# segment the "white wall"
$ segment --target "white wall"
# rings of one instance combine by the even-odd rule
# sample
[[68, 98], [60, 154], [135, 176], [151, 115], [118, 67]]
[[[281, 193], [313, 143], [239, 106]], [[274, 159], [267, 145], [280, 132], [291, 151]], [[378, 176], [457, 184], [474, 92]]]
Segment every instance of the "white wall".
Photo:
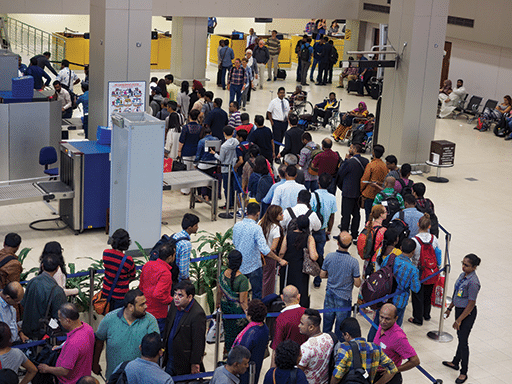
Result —
[[462, 78], [467, 91], [470, 95], [477, 95], [483, 97], [483, 104], [489, 98], [502, 102], [504, 95], [512, 94], [512, 49], [472, 42], [465, 40], [447, 38], [447, 41], [452, 41], [452, 48], [450, 64], [449, 77], [454, 84], [458, 78]]
[[367, 23], [366, 28], [365, 42], [364, 46], [364, 50], [370, 50], [373, 45], [374, 41], [374, 29], [379, 29], [380, 25], [379, 24], [371, 23]]

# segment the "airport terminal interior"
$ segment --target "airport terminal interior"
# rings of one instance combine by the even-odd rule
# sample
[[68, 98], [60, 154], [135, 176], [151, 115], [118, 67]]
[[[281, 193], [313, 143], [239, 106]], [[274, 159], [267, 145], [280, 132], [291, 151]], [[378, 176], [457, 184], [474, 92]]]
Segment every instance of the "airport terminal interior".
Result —
[[[434, 140], [446, 140], [456, 144], [454, 166], [441, 169], [441, 175], [450, 181], [446, 183], [434, 183], [426, 179], [437, 171], [433, 166], [428, 173], [419, 171], [410, 176], [413, 181], [426, 183], [426, 196], [434, 202], [436, 213], [443, 228], [451, 234], [449, 253], [451, 268], [447, 295], [452, 296], [454, 283], [461, 271], [461, 261], [467, 253], [475, 253], [483, 260], [477, 270], [482, 286], [477, 300], [478, 316], [470, 337], [470, 355], [468, 383], [477, 384], [512, 383], [512, 326], [509, 319], [512, 282], [510, 275], [512, 261], [509, 257], [509, 239], [506, 234], [512, 225], [512, 210], [507, 197], [512, 189], [512, 141], [506, 141], [494, 135], [492, 131], [480, 132], [474, 129], [476, 121], [469, 123], [465, 117], [436, 119]], [[29, 228], [30, 222], [55, 217], [49, 207], [42, 202], [0, 206], [0, 238], [9, 232], [16, 232], [22, 236], [22, 247], [32, 248], [23, 266], [26, 270], [36, 266], [45, 242], [55, 240], [62, 244], [66, 262], [75, 264], [77, 270], [89, 267], [92, 258], [98, 261], [107, 245], [108, 236], [103, 228], [87, 229], [77, 235], [69, 228], [64, 230], [36, 231]], [[478, 41], [465, 41], [459, 37], [451, 39], [447, 36], [446, 41], [453, 41], [452, 64], [446, 76], [454, 82], [462, 77], [468, 94], [501, 101], [504, 95], [512, 92], [512, 84], [507, 76], [512, 70], [512, 47], [493, 47]], [[445, 344], [427, 338], [427, 332], [437, 330], [439, 325], [440, 310], [435, 308], [431, 320], [419, 326], [404, 321], [403, 328], [420, 359], [422, 367], [434, 378], [448, 384], [456, 379], [457, 373], [441, 364], [442, 360], [450, 360], [454, 355], [457, 343], [456, 332], [452, 327], [453, 319], [444, 322], [444, 330], [454, 336], [454, 340]], [[182, 215], [191, 211], [200, 217], [199, 230], [210, 232], [224, 232], [233, 226], [235, 220], [218, 218], [211, 222], [210, 207], [203, 203], [197, 203], [194, 209], [189, 209], [189, 196], [182, 195], [179, 190], [163, 191], [162, 221], [161, 234], [171, 234], [179, 231]], [[316, 86], [312, 81], [306, 88], [308, 101], [314, 104], [322, 102], [330, 92], [335, 92], [342, 111], [353, 110], [361, 100], [366, 103], [370, 112], [375, 113], [377, 101], [337, 87], [342, 68], [335, 66], [332, 85]], [[282, 86], [290, 93], [298, 84], [295, 80], [296, 63], [289, 62], [286, 80], [264, 81], [263, 88], [252, 92], [251, 100], [246, 109], [252, 121], [256, 114], [264, 115], [270, 102], [276, 95], [277, 89]], [[45, 15], [38, 26], [52, 32], [62, 32], [66, 28], [83, 34], [88, 32], [86, 16]], [[257, 34], [267, 34], [273, 24], [255, 24], [253, 18], [219, 18], [216, 33], [229, 35], [234, 30], [247, 33], [250, 28], [255, 28]], [[207, 59], [205, 88], [224, 100], [226, 106], [229, 99], [229, 91], [216, 86], [217, 64]], [[379, 23], [363, 22], [364, 35], [353, 50], [370, 50], [376, 40], [375, 33], [381, 29]], [[308, 19], [280, 21], [291, 30], [278, 30], [291, 35], [301, 34]], [[311, 307], [323, 308], [325, 280], [319, 289], [313, 287], [311, 278]], [[431, 381], [416, 368], [403, 374], [404, 383], [426, 383]], [[214, 369], [214, 345], [207, 345], [204, 361], [207, 372]], [[314, 143], [332, 135], [329, 128], [320, 128], [311, 132]], [[152, 67], [150, 75], [161, 79], [171, 70], [163, 64], [161, 69]], [[155, 16], [153, 26], [161, 32], [170, 30], [161, 16]], [[338, 206], [333, 234], [338, 234], [337, 226], [340, 222], [341, 192], [337, 191]], [[348, 152], [347, 143], [341, 142], [332, 146], [343, 158]], [[42, 15], [9, 14], [5, 15], [30, 22]], [[356, 315], [365, 335], [369, 329], [369, 324], [362, 316]], [[333, 240], [326, 243], [325, 254], [337, 249]], [[356, 247], [352, 246], [349, 251], [363, 266]], [[31, 55], [14, 50], [27, 64]], [[83, 140], [83, 133], [70, 133], [70, 139]], [[441, 232], [439, 240], [444, 251], [446, 243], [445, 234]], [[72, 116], [79, 119], [83, 112], [77, 108]], [[409, 303], [404, 319], [410, 318], [412, 311]], [[263, 362], [263, 374], [269, 367], [269, 358]], [[83, 79], [83, 70], [78, 67], [74, 71]], [[495, 67], [485, 61], [498, 58]], [[201, 234], [192, 236], [193, 246], [198, 247], [194, 242]], [[225, 203], [222, 193], [218, 206]], [[39, 167], [42, 177], [43, 167], [34, 163], [35, 168]], [[52, 202], [52, 206], [58, 211], [58, 203]], [[81, 93], [78, 84], [75, 88], [77, 95]], [[55, 25], [51, 25], [51, 17], [55, 17]], [[436, 115], [435, 107], [430, 113]], [[385, 156], [391, 154], [386, 148]], [[354, 290], [354, 301], [358, 293]], [[370, 158], [368, 151], [364, 156]]]

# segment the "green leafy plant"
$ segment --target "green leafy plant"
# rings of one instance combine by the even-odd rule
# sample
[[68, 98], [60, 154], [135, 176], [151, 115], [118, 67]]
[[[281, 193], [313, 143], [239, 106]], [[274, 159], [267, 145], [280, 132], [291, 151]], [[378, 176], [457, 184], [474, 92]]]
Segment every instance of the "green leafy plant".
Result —
[[[39, 271], [39, 267], [34, 267], [26, 271], [23, 271], [20, 275], [20, 281], [26, 281], [30, 279], [29, 275], [34, 275]], [[31, 250], [33, 248], [23, 248], [20, 252], [19, 251], [18, 258], [23, 268], [23, 264], [28, 254]]]
[[192, 258], [219, 255], [218, 259], [207, 260], [190, 263], [190, 276], [193, 281], [196, 290], [196, 294], [199, 295], [206, 293], [207, 297], [207, 301], [212, 313], [215, 307], [215, 299], [213, 293], [213, 289], [217, 284], [217, 263], [220, 259], [224, 266], [227, 262], [227, 255], [235, 248], [232, 242], [233, 233], [231, 228], [223, 234], [219, 232], [215, 233], [211, 233], [204, 231], [198, 232], [204, 234], [194, 241], [194, 243], [200, 243], [196, 250], [192, 250]]

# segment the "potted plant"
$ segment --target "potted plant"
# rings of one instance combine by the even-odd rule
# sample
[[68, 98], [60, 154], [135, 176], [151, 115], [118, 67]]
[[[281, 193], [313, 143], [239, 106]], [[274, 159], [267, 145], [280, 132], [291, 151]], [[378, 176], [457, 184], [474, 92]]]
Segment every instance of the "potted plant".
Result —
[[215, 309], [215, 299], [218, 274], [217, 263], [220, 259], [224, 266], [227, 259], [227, 255], [235, 248], [232, 242], [233, 233], [231, 228], [224, 233], [217, 232], [211, 233], [204, 231], [198, 232], [204, 234], [194, 241], [194, 243], [200, 243], [196, 250], [192, 250], [192, 254], [193, 258], [200, 257], [205, 257], [219, 254], [219, 258], [190, 263], [190, 277], [194, 284], [196, 291], [196, 299], [203, 308], [207, 314], [211, 314]]

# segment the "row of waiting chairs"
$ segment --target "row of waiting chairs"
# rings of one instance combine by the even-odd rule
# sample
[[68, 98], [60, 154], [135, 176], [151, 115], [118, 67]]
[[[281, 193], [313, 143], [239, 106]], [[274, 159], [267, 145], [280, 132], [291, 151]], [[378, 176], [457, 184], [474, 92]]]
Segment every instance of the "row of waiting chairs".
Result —
[[487, 100], [485, 104], [481, 110], [478, 110], [482, 102], [483, 98], [475, 95], [472, 96], [466, 105], [466, 101], [469, 95], [467, 93], [465, 97], [459, 104], [453, 113], [453, 119], [456, 119], [460, 116], [465, 116], [468, 124], [469, 124], [478, 119], [486, 108], [495, 109], [498, 104], [498, 101], [490, 99]]

